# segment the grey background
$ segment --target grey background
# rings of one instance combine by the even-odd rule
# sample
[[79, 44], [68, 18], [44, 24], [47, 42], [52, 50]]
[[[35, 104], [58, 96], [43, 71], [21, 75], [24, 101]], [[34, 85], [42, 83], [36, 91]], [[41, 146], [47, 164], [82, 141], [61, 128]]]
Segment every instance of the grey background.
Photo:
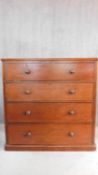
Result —
[[[27, 57], [31, 58], [48, 57], [83, 57], [81, 58], [88, 57], [98, 57], [98, 1], [96, 0], [0, 0], [0, 58], [8, 57], [12, 58], [17, 57], [27, 58]], [[3, 108], [2, 87], [2, 77], [1, 62], [0, 65], [0, 122], [3, 122]]]

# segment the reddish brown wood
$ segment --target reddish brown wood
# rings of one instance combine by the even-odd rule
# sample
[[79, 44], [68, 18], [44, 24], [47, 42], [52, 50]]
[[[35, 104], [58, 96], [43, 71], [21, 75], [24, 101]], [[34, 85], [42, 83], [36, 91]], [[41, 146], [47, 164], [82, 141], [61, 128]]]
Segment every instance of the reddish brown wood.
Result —
[[95, 144], [91, 144], [90, 146], [90, 144], [80, 145], [76, 144], [78, 145], [66, 145], [68, 146], [64, 145], [54, 145], [56, 146], [52, 145], [14, 145], [16, 144], [12, 145], [6, 144], [5, 146], [5, 150], [10, 151], [94, 151], [96, 150], [96, 146]]
[[35, 145], [43, 144], [43, 143], [47, 145], [48, 144], [55, 145], [60, 144], [58, 145], [63, 145], [88, 144], [92, 144], [92, 125], [85, 125], [81, 124], [75, 125], [77, 124], [71, 125], [72, 124], [67, 125], [63, 124], [35, 124], [29, 125], [31, 124], [17, 125], [12, 125], [10, 124], [8, 128], [8, 133], [9, 137], [8, 142], [10, 144], [37, 144]]
[[60, 103], [56, 102], [58, 103], [9, 103], [6, 105], [7, 121], [8, 122], [19, 122], [17, 123], [27, 122], [32, 123], [30, 122], [47, 123], [64, 123], [62, 122], [69, 123], [76, 123], [80, 122], [80, 123], [84, 122], [86, 123], [93, 122], [93, 118], [92, 113], [93, 111], [93, 107], [92, 103]]
[[83, 100], [81, 101], [89, 100], [87, 101], [91, 100], [92, 102], [94, 95], [94, 87], [93, 83], [73, 83], [59, 82], [61, 83], [55, 82], [28, 82], [24, 83], [12, 83], [6, 84], [6, 90], [5, 88], [6, 94], [6, 101], [63, 101], [78, 100]]
[[6, 142], [5, 149], [8, 150], [48, 150], [57, 150], [61, 151], [66, 150], [72, 150], [76, 151], [81, 150], [85, 151], [90, 150], [95, 150], [95, 129], [96, 87], [96, 77], [97, 73], [96, 64], [97, 58], [83, 59], [71, 59], [65, 58], [63, 59], [7, 59], [3, 60], [3, 74], [4, 96], [5, 118], [6, 138]]
[[48, 62], [51, 61], [62, 62], [60, 61], [74, 62], [96, 62], [98, 59], [98, 58], [93, 57], [95, 58], [62, 58], [58, 57], [60, 58], [2, 58], [1, 60], [2, 62], [6, 62], [11, 63], [9, 62], [13, 63], [14, 61], [14, 63], [18, 61], [18, 62], [22, 62], [20, 61], [28, 63], [26, 62], [30, 62], [29, 63], [33, 61], [37, 61], [35, 62], [39, 61], [43, 62], [42, 61]]
[[24, 63], [20, 62], [15, 64], [14, 63], [6, 64], [6, 80], [81, 80], [85, 81], [84, 80], [88, 81], [93, 80], [95, 74], [94, 73], [94, 68], [93, 64], [95, 63], [86, 63], [82, 62], [77, 64], [78, 63], [73, 63], [67, 62], [66, 64], [66, 61], [62, 63], [52, 62], [47, 62], [49, 63], [43, 62], [36, 62], [36, 64], [33, 60], [33, 63]]

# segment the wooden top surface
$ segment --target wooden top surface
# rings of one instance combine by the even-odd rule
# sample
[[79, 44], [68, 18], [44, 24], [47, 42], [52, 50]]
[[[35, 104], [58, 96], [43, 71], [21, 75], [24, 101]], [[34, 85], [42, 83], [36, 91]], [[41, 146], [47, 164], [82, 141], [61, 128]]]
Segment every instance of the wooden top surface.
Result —
[[1, 61], [97, 61], [98, 59], [98, 58], [2, 58]]

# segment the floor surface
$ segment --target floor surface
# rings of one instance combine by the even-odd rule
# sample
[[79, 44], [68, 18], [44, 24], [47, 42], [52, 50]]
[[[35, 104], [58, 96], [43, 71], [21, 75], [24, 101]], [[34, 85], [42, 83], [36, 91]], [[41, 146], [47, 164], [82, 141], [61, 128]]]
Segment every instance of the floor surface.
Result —
[[[93, 152], [26, 152], [9, 152], [11, 151], [8, 152], [4, 150], [4, 144], [5, 140], [4, 133], [4, 129], [3, 125], [0, 125], [0, 175], [98, 175], [98, 150], [97, 150]], [[98, 146], [98, 129], [97, 127], [96, 136], [96, 142]]]

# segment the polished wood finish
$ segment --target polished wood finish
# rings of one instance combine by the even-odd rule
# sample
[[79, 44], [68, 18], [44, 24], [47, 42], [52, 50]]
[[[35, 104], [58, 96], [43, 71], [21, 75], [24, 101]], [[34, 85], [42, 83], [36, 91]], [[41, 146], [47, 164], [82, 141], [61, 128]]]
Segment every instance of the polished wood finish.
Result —
[[94, 68], [93, 63], [86, 63], [82, 62], [78, 64], [76, 63], [66, 63], [66, 61], [63, 61], [63, 63], [59, 63], [55, 62], [55, 63], [50, 62], [46, 63], [47, 62], [42, 63], [38, 62], [40, 63], [32, 62], [34, 63], [25, 63], [21, 62], [14, 64], [16, 63], [9, 63], [6, 68], [6, 80], [85, 80], [89, 81], [93, 80], [94, 76]]
[[1, 58], [1, 61], [4, 62], [11, 63], [9, 62], [14, 63], [16, 62], [17, 64], [17, 60], [19, 62], [23, 61], [21, 62], [25, 62], [28, 63], [29, 61], [29, 63], [33, 61], [33, 62], [36, 61], [37, 62], [38, 61], [42, 61], [40, 62], [44, 61], [47, 62], [51, 61], [52, 62], [56, 62], [54, 61], [59, 62], [64, 61], [68, 62], [72, 61], [70, 62], [93, 62], [98, 60], [98, 58], [86, 58], [82, 57], [84, 58]]
[[96, 150], [96, 146], [95, 144], [91, 145], [93, 144], [89, 145], [91, 144], [87, 145], [89, 144], [85, 145], [87, 144], [82, 145], [78, 145], [78, 144], [74, 146], [75, 145], [66, 145], [68, 146], [62, 145], [55, 145], [57, 146], [49, 145], [12, 145], [6, 144], [5, 146], [5, 150], [10, 151], [14, 151], [12, 150], [19, 151], [94, 151]]
[[[45, 145], [49, 144], [56, 145], [63, 145], [86, 144], [91, 144], [92, 142], [92, 125], [75, 125], [67, 124], [69, 125], [59, 124], [31, 124], [26, 124], [22, 125], [8, 125], [8, 140], [9, 144], [34, 144], [39, 145], [44, 143]], [[81, 131], [82, 129], [82, 133]]]
[[[12, 123], [14, 122], [19, 123], [27, 123], [25, 122], [32, 123], [70, 123], [84, 123], [89, 122], [87, 123], [93, 122], [93, 107], [92, 103], [54, 103], [44, 103], [46, 102], [41, 103], [37, 102], [39, 103], [7, 103], [6, 108], [6, 110], [7, 122]], [[84, 107], [85, 105], [85, 109]]]
[[51, 150], [60, 151], [69, 150], [80, 151], [78, 150], [86, 151], [95, 150], [95, 129], [96, 95], [96, 75], [97, 70], [96, 67], [97, 59], [95, 58], [75, 59], [62, 58], [60, 59], [3, 59], [3, 72], [4, 94], [5, 121], [6, 131], [6, 141], [5, 150], [40, 150], [47, 151]]
[[90, 101], [94, 100], [94, 84], [92, 83], [73, 83], [59, 82], [61, 83], [55, 82], [29, 82], [27, 83], [10, 83], [6, 85], [5, 90], [6, 101], [68, 101], [79, 100]]

